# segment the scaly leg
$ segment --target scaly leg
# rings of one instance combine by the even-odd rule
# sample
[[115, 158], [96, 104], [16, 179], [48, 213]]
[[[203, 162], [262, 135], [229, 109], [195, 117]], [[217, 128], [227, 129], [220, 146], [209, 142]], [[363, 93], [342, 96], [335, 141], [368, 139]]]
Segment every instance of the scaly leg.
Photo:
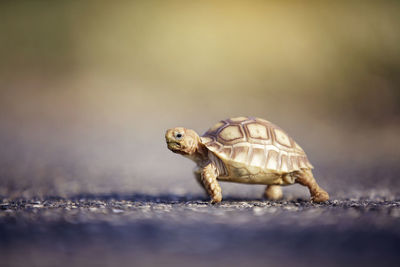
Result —
[[281, 199], [283, 195], [281, 186], [277, 185], [269, 185], [266, 187], [265, 194], [266, 198], [270, 200], [277, 200]]
[[311, 171], [312, 170], [303, 170], [299, 172], [295, 172], [296, 182], [304, 186], [308, 187], [309, 190], [311, 195], [311, 200], [318, 203], [320, 202], [324, 202], [328, 200], [329, 200], [329, 194], [318, 185]]
[[201, 180], [203, 184], [204, 187], [210, 196], [212, 200], [211, 199], [211, 203], [217, 203], [221, 202], [222, 198], [222, 192], [218, 182], [217, 183], [218, 172], [216, 166], [212, 163], [207, 164], [202, 170], [201, 175]]

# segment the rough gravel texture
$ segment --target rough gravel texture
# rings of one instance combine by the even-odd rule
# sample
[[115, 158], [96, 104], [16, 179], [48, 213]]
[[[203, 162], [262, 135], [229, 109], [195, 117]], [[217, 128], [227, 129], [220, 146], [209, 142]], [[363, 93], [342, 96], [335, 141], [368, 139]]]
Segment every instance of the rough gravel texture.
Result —
[[138, 195], [127, 196], [115, 195], [88, 196], [69, 199], [50, 198], [43, 201], [35, 200], [12, 200], [3, 198], [0, 203], [0, 266], [178, 266], [312, 266], [316, 265], [333, 266], [396, 266], [400, 260], [400, 198], [388, 200], [377, 197], [373, 199], [336, 199], [323, 204], [314, 204], [302, 199], [274, 202], [261, 199], [256, 200], [227, 198], [221, 204], [211, 205], [201, 196], [180, 197], [173, 195], [158, 196]]

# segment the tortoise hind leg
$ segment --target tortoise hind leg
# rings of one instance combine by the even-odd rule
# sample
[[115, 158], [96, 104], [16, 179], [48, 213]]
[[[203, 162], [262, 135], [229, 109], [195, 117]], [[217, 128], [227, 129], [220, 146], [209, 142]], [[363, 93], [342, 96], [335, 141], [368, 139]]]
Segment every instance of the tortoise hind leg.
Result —
[[283, 195], [281, 186], [277, 185], [269, 185], [266, 187], [265, 194], [266, 198], [270, 200], [278, 200], [282, 198], [282, 194]]
[[328, 200], [329, 200], [329, 194], [318, 185], [311, 171], [312, 170], [303, 170], [299, 172], [296, 172], [296, 182], [304, 186], [308, 187], [309, 190], [311, 195], [311, 200], [318, 203], [320, 202], [324, 202]]

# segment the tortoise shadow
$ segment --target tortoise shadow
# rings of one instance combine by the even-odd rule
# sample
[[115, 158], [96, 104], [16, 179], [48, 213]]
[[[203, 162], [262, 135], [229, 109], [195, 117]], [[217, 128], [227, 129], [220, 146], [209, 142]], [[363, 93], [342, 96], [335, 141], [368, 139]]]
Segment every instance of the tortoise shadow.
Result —
[[[210, 201], [209, 197], [199, 194], [189, 194], [185, 195], [169, 194], [158, 194], [154, 195], [150, 194], [138, 193], [126, 194], [116, 193], [98, 194], [86, 193], [84, 194], [78, 194], [65, 198], [64, 197], [52, 196], [44, 197], [48, 200], [67, 199], [74, 201], [97, 201], [95, 200], [104, 201], [128, 201], [146, 203], [156, 203], [173, 204], [189, 202], [197, 203], [201, 203], [208, 204]], [[271, 201], [261, 197], [257, 198], [253, 198], [236, 196], [227, 196], [222, 199], [222, 204], [228, 202], [252, 202], [256, 201], [267, 202], [310, 202], [305, 199], [283, 199], [279, 201]]]

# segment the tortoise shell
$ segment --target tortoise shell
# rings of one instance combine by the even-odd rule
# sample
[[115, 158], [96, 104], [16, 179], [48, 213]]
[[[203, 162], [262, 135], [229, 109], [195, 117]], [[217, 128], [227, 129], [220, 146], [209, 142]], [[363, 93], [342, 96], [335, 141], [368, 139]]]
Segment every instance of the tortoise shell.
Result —
[[269, 173], [287, 173], [304, 169], [312, 169], [313, 167], [309, 161], [303, 149], [286, 133], [281, 128], [266, 120], [253, 117], [237, 117], [220, 121], [208, 130], [201, 138], [203, 144], [229, 167], [240, 168], [244, 168], [246, 174]]

